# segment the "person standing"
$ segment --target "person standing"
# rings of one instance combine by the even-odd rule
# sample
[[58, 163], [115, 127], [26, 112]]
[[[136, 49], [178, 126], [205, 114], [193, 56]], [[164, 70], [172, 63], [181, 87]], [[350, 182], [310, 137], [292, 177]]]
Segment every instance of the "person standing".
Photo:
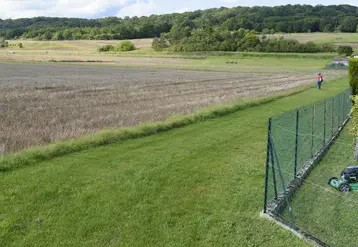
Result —
[[320, 89], [321, 89], [322, 84], [323, 80], [323, 76], [322, 76], [321, 72], [318, 73], [317, 82], [317, 88]]

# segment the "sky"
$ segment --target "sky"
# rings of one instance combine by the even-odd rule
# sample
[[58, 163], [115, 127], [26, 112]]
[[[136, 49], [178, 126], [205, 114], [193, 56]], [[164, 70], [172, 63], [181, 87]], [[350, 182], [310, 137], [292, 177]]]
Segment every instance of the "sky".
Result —
[[0, 19], [15, 18], [21, 18], [39, 16], [64, 17], [101, 18], [99, 17], [114, 16], [122, 17], [129, 16], [147, 16], [153, 14], [161, 14], [177, 12], [181, 12], [218, 7], [251, 6], [271, 6], [291, 4], [329, 5], [348, 4], [358, 6], [358, 0], [343, 1], [333, 0], [327, 0], [323, 1], [311, 0], [290, 1], [280, 0], [179, 0], [175, 1], [171, 0], [0, 0]]

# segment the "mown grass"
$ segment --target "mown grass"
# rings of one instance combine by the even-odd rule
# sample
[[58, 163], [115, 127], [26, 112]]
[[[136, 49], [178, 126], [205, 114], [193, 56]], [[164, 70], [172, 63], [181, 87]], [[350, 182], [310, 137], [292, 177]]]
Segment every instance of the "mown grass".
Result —
[[347, 79], [342, 79], [334, 82], [330, 82], [320, 91], [313, 89], [217, 118], [151, 136], [96, 148], [35, 164], [21, 169], [0, 173], [0, 184], [2, 191], [0, 198], [0, 246], [308, 246], [276, 225], [258, 216], [263, 207], [264, 176], [265, 172], [266, 128], [268, 117], [336, 94], [347, 88]]
[[[349, 125], [347, 125], [336, 142], [324, 158], [314, 169], [306, 180], [303, 186], [293, 198], [291, 204], [293, 211], [295, 222], [300, 228], [333, 246], [356, 246], [357, 241], [356, 220], [358, 201], [358, 196], [357, 192], [352, 192], [345, 194], [337, 191], [328, 185], [328, 180], [332, 177], [339, 177], [345, 167], [358, 164], [353, 160], [354, 148], [354, 141], [352, 137], [349, 133]], [[287, 218], [287, 214], [283, 218]]]

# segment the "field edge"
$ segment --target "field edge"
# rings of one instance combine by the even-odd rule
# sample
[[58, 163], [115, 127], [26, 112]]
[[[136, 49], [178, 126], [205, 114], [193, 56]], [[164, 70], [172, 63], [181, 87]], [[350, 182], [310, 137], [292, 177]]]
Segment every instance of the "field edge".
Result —
[[166, 121], [143, 124], [130, 128], [124, 128], [104, 129], [96, 133], [85, 136], [57, 142], [44, 146], [31, 147], [15, 153], [0, 157], [0, 172], [6, 172], [33, 165], [40, 162], [73, 153], [84, 151], [89, 149], [121, 142], [134, 139], [145, 137], [164, 132], [174, 129], [183, 127], [203, 121], [228, 115], [232, 113], [252, 107], [263, 105], [279, 99], [301, 93], [310, 89], [313, 85], [308, 85], [287, 92], [271, 96], [263, 97], [246, 101], [241, 101], [231, 104], [217, 105], [205, 108], [193, 113], [186, 115], [169, 117]]

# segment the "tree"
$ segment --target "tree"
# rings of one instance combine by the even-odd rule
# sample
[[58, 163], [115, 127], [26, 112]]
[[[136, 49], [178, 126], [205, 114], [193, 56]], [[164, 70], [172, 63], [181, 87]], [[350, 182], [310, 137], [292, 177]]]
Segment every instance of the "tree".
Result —
[[337, 51], [339, 55], [351, 56], [353, 53], [353, 48], [350, 46], [339, 46]]
[[123, 52], [136, 50], [136, 49], [135, 45], [130, 41], [126, 40], [121, 42], [116, 46], [116, 50], [119, 51]]
[[63, 40], [64, 38], [64, 37], [61, 30], [58, 31], [53, 35], [52, 39], [55, 40]]
[[4, 37], [0, 37], [0, 47], [5, 48], [3, 47], [8, 47], [8, 43], [5, 39]]
[[325, 33], [329, 32], [333, 32], [334, 30], [334, 26], [332, 24], [328, 24], [324, 27], [323, 32], [327, 32]]
[[349, 17], [345, 17], [341, 25], [341, 31], [344, 32], [352, 32], [352, 33], [356, 32], [358, 22], [358, 18], [357, 17], [347, 16]]
[[160, 40], [158, 37], [155, 37], [152, 42], [152, 48], [156, 51], [160, 51], [164, 48], [161, 47]]

